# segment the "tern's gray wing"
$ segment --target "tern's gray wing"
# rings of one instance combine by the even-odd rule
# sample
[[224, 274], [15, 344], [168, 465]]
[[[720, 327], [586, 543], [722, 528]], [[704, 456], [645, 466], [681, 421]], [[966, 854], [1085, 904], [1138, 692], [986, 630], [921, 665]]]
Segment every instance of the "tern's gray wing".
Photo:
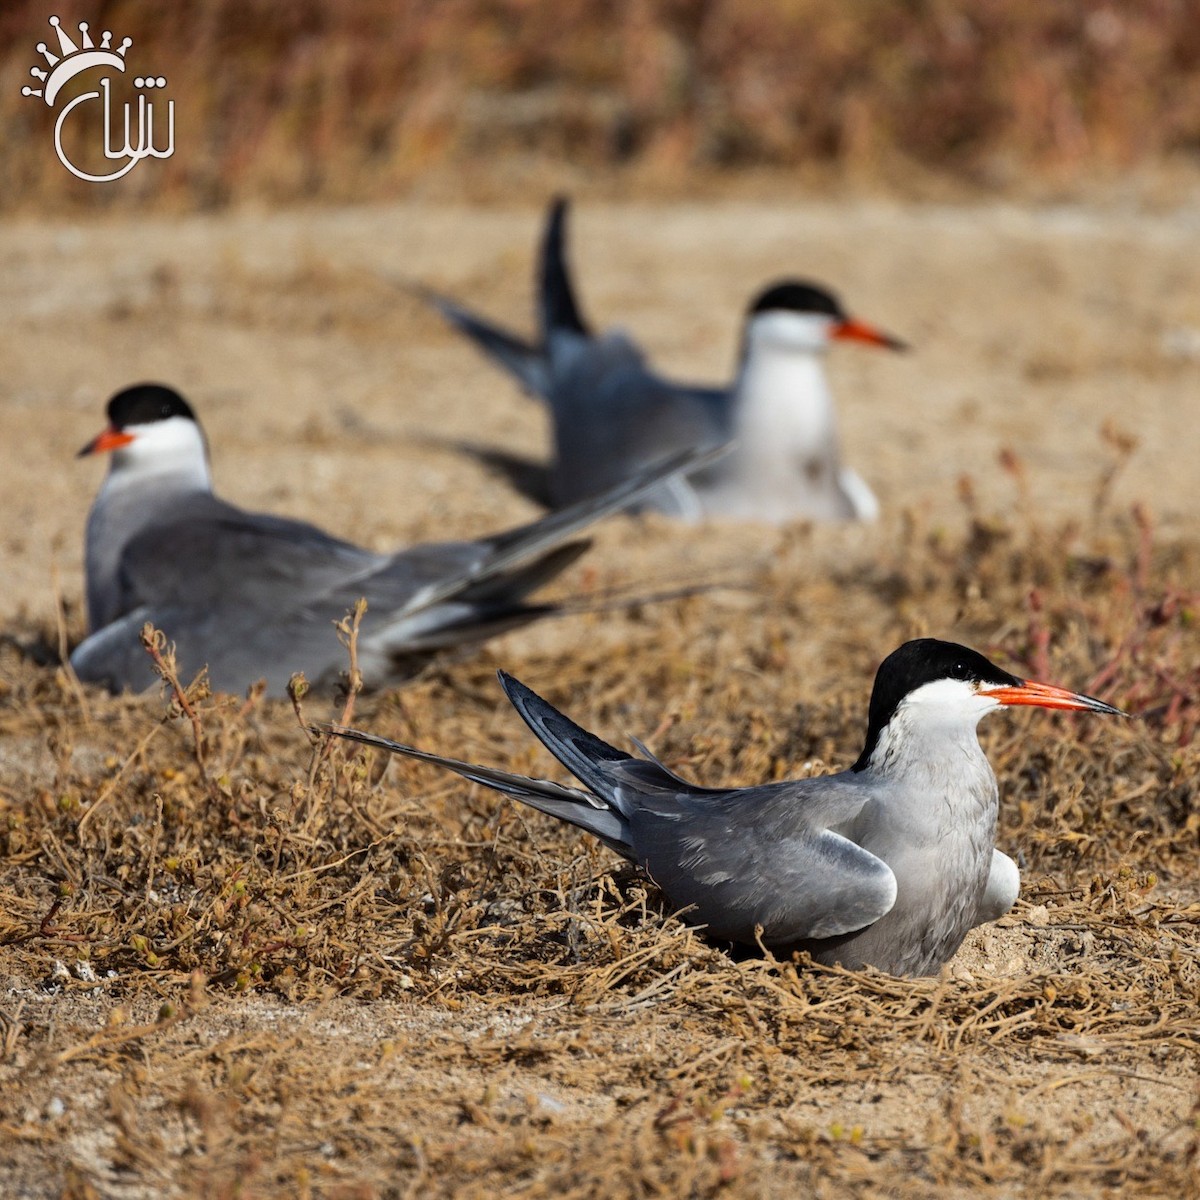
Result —
[[204, 668], [215, 691], [241, 692], [259, 679], [265, 679], [270, 693], [281, 694], [293, 672], [302, 670], [313, 683], [346, 663], [345, 651], [339, 644], [329, 617], [297, 612], [272, 614], [258, 608], [229, 603], [209, 607], [171, 604], [142, 606], [86, 638], [71, 655], [71, 665], [81, 679], [102, 685], [113, 691], [141, 691], [155, 683], [156, 675], [138, 636], [145, 622], [164, 632], [174, 647], [179, 676], [185, 684]]
[[[147, 621], [164, 632], [174, 646], [180, 677], [186, 682], [205, 667], [213, 690], [239, 694], [256, 681], [265, 680], [269, 694], [282, 695], [293, 672], [302, 671], [311, 684], [323, 687], [335, 681], [349, 661], [334, 626], [362, 594], [362, 589], [350, 588], [293, 608], [268, 611], [234, 601], [209, 607], [186, 605], [143, 605], [85, 639], [71, 655], [71, 664], [81, 679], [118, 691], [141, 691], [155, 683], [156, 676], [138, 635]], [[552, 607], [521, 603], [521, 587], [513, 581], [511, 597], [447, 602], [402, 618], [370, 602], [360, 628], [359, 663], [367, 684], [376, 685], [408, 676], [439, 651], [483, 640], [552, 612]]]
[[[139, 606], [90, 635], [70, 655], [70, 665], [81, 680], [101, 685], [111, 691], [142, 691], [153, 683], [156, 677], [148, 656], [139, 639], [140, 630], [148, 620], [161, 629], [163, 613], [155, 611], [149, 606]], [[185, 684], [192, 676], [183, 671]]]
[[439, 311], [448, 322], [466, 336], [487, 357], [513, 376], [525, 391], [536, 398], [545, 400], [549, 391], [549, 364], [543, 348], [522, 338], [451, 300], [436, 293], [427, 290], [422, 292], [425, 299]]
[[557, 353], [553, 365], [550, 400], [554, 425], [555, 456], [551, 492], [559, 505], [602, 490], [647, 464], [685, 449], [726, 443], [731, 435], [727, 392], [674, 384], [651, 371], [635, 344], [621, 333], [611, 333], [597, 339], [576, 339], [569, 352]]
[[782, 946], [851, 933], [873, 923], [890, 910], [896, 898], [896, 879], [887, 864], [829, 827], [852, 821], [872, 796], [863, 784], [838, 776], [738, 790], [705, 789], [685, 782], [657, 762], [634, 758], [586, 731], [503, 671], [500, 681], [521, 716], [552, 753], [587, 786], [587, 791], [437, 756], [353, 730], [333, 729], [333, 733], [440, 765], [592, 833], [621, 855], [642, 865], [688, 922], [703, 927], [717, 939]]
[[[311, 609], [318, 603], [342, 614], [362, 595], [382, 614], [418, 603], [423, 608], [443, 598], [461, 594], [473, 582], [494, 581], [499, 569], [524, 562], [562, 544], [572, 533], [615, 507], [603, 498], [583, 508], [481, 540], [425, 544], [386, 557], [338, 539], [307, 523], [243, 511], [212, 497], [192, 498], [186, 516], [152, 525], [131, 540], [122, 555], [120, 574], [127, 610], [141, 605], [212, 608], [233, 604], [281, 616], [290, 611]], [[571, 558], [582, 548], [574, 542]]]
[[644, 798], [629, 819], [637, 859], [676, 905], [692, 909], [689, 919], [705, 926], [714, 938], [753, 942], [758, 926], [766, 945], [783, 945], [846, 934], [869, 926], [892, 908], [896, 897], [896, 880], [888, 864], [829, 827], [852, 819], [871, 798], [861, 785], [835, 776], [704, 795], [691, 788]]
[[677, 907], [690, 909], [689, 921], [705, 926], [716, 938], [754, 943], [759, 925], [765, 944], [782, 945], [852, 932], [876, 921], [896, 902], [896, 879], [886, 863], [832, 829], [852, 821], [873, 796], [860, 781], [842, 775], [735, 790], [704, 789], [684, 782], [656, 762], [633, 758], [586, 731], [516, 680], [501, 673], [501, 682], [518, 712], [548, 749], [612, 810], [620, 814], [627, 828], [625, 854], [641, 864]]
[[128, 542], [121, 554], [118, 573], [123, 613], [144, 604], [210, 607], [227, 602], [232, 595], [248, 606], [275, 609], [295, 597], [303, 597], [328, 590], [353, 577], [368, 576], [388, 560], [384, 557], [335, 538], [308, 523], [244, 511], [211, 495], [191, 493], [182, 511], [150, 524]]
[[[391, 561], [387, 568], [370, 575], [352, 575], [317, 594], [287, 588], [274, 593], [259, 581], [252, 587], [200, 603], [181, 601], [143, 604], [84, 640], [70, 658], [79, 678], [118, 690], [141, 691], [156, 679], [138, 635], [146, 621], [163, 631], [175, 646], [180, 675], [189, 679], [206, 666], [214, 690], [237, 692], [264, 678], [271, 693], [281, 694], [293, 672], [302, 671], [314, 685], [332, 680], [348, 663], [334, 626], [364, 596], [369, 604], [360, 626], [359, 659], [365, 680], [374, 685], [407, 675], [438, 651], [485, 639], [551, 612], [553, 606], [525, 604], [523, 597], [568, 565], [587, 547], [587, 542], [569, 542], [489, 578], [482, 569], [487, 547], [468, 543], [423, 548], [416, 562]], [[444, 599], [423, 599], [454, 591]]]
[[411, 670], [412, 660], [449, 647], [477, 641], [541, 615], [549, 608], [525, 603], [527, 595], [574, 560], [588, 544], [577, 537], [579, 530], [630, 503], [665, 477], [712, 460], [713, 455], [686, 454], [649, 468], [604, 494], [481, 541], [424, 545], [384, 558], [299, 523], [246, 513], [217, 501], [195, 504], [197, 515], [154, 527], [132, 540], [122, 567], [133, 602], [126, 617], [90, 636], [71, 656], [79, 677], [118, 689], [140, 689], [154, 680], [136, 634], [150, 620], [176, 643], [182, 675], [191, 675], [207, 664], [214, 688], [237, 692], [263, 677], [272, 691], [281, 691], [292, 673], [301, 669], [314, 682], [336, 673], [347, 660], [332, 627], [363, 596], [368, 602], [359, 641], [363, 674], [372, 684]]

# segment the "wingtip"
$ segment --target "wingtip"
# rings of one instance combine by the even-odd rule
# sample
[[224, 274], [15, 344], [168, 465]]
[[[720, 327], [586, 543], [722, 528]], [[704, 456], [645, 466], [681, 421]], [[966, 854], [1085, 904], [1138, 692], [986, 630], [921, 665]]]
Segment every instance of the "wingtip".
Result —
[[507, 697], [513, 702], [517, 696], [530, 690], [513, 676], [504, 670], [500, 668], [497, 672], [498, 680]]
[[435, 310], [445, 318], [453, 322], [462, 310], [460, 305], [449, 297], [425, 285], [417, 284], [411, 290], [412, 294], [419, 300]]
[[569, 195], [563, 193], [556, 193], [551, 198], [548, 208], [548, 218], [549, 222], [558, 224], [564, 221], [569, 213], [571, 203]]
[[527, 723], [532, 723], [529, 714], [531, 705], [546, 704], [542, 697], [532, 689], [513, 676], [502, 670], [498, 670], [498, 678], [508, 700]]
[[589, 327], [583, 317], [576, 299], [567, 261], [566, 227], [569, 204], [567, 197], [560, 195], [552, 200], [548, 210], [546, 224], [542, 239], [537, 277], [539, 298], [541, 333], [544, 343], [553, 335], [563, 333], [589, 336]]
[[326, 737], [337, 737], [366, 744], [375, 744], [376, 735], [368, 734], [352, 727], [342, 726], [332, 722], [321, 724], [310, 724], [308, 728], [309, 732]]
[[310, 725], [310, 729], [317, 732], [322, 732], [329, 736], [335, 736], [377, 748], [389, 750], [400, 745], [387, 738], [354, 727], [344, 726], [334, 723], [330, 723], [323, 725]]
[[647, 469], [646, 477], [664, 476], [683, 472], [689, 475], [713, 464], [728, 455], [734, 448], [735, 443], [732, 439], [721, 443], [706, 445], [699, 445], [664, 458]]

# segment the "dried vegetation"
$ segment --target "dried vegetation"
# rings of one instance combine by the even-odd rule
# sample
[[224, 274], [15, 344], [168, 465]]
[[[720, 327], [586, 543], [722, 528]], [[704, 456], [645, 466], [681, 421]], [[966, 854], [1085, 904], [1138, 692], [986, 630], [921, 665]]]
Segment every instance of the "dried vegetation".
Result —
[[[984, 736], [1004, 789], [1002, 845], [1025, 859], [1025, 899], [1014, 916], [976, 936], [940, 979], [906, 980], [751, 958], [735, 961], [677, 922], [651, 884], [584, 836], [426, 769], [306, 737], [304, 721], [336, 714], [314, 703], [219, 697], [173, 680], [169, 653], [156, 646], [168, 684], [156, 700], [113, 699], [79, 689], [65, 672], [3, 650], [0, 959], [9, 982], [3, 1013], [4, 1126], [17, 1180], [52, 1168], [65, 1194], [307, 1195], [604, 1195], [961, 1194], [1189, 1194], [1195, 1183], [1200, 907], [1195, 887], [1198, 684], [1196, 546], [1157, 544], [1145, 513], [1099, 515], [1088, 530], [978, 514], [967, 498], [959, 530], [899, 526], [891, 555], [832, 579], [808, 576], [802, 531], [735, 596], [700, 595], [572, 621], [623, 626], [637, 663], [606, 645], [507, 664], [598, 730], [646, 732], [669, 763], [709, 781], [757, 779], [844, 763], [857, 747], [868, 670], [886, 647], [919, 628], [948, 628], [1027, 672], [1095, 691], [1140, 714], [1130, 723], [1042, 716], [992, 721]], [[499, 701], [489, 655], [429, 672], [404, 692], [347, 698], [370, 728], [529, 772], [549, 770], [546, 757]], [[799, 675], [820, 627], [822, 668]], [[627, 540], [662, 538], [665, 527], [628, 525]], [[737, 653], [724, 635], [735, 612]]]
[[547, 164], [578, 171], [631, 166], [646, 181], [677, 191], [680, 172], [802, 167], [865, 183], [901, 185], [929, 174], [979, 185], [1019, 188], [1035, 176], [1057, 181], [1194, 156], [1200, 141], [1200, 9], [1195, 0], [1160, 0], [1139, 4], [958, 0], [832, 5], [815, 0], [656, 0], [618, 5], [582, 0], [538, 4], [520, 0], [364, 0], [351, 6], [211, 0], [165, 10], [151, 0], [59, 4], [65, 30], [80, 19], [134, 37], [136, 61], [166, 76], [180, 105], [180, 137], [188, 152], [105, 191], [71, 179], [47, 151], [49, 114], [21, 94], [37, 41], [50, 33], [41, 0], [17, 0], [0, 10], [0, 121], [6, 133], [7, 185], [0, 205], [53, 202], [87, 207], [140, 200], [206, 207], [249, 198], [351, 200], [392, 197], [451, 167], [454, 195], [468, 188], [506, 192]]

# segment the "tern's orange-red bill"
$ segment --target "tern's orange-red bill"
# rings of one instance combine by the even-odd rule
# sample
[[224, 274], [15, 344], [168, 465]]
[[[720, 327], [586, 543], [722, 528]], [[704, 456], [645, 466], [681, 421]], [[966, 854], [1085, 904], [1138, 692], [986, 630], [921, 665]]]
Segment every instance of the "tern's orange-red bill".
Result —
[[95, 454], [109, 452], [130, 444], [134, 439], [131, 434], [109, 427], [104, 430], [78, 452], [77, 458]]
[[845, 340], [855, 340], [899, 351], [908, 350], [908, 344], [862, 321], [852, 318], [848, 318], [833, 329], [833, 338]]
[[1018, 685], [991, 687], [980, 690], [1003, 705], [1027, 705], [1055, 709], [1098, 712], [1122, 716], [1126, 715], [1118, 709], [1100, 700], [1056, 686], [1027, 680]]

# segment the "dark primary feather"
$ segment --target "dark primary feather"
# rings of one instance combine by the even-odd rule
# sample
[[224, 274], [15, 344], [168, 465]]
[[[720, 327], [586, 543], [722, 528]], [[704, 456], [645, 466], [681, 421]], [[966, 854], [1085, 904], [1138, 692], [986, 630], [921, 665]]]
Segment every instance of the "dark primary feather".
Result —
[[[681, 781], [656, 762], [639, 760], [584, 729], [508, 673], [501, 671], [497, 673], [501, 685], [517, 712], [547, 749], [582, 782], [605, 802], [628, 817], [627, 804], [620, 792], [622, 783], [631, 783], [641, 789], [675, 793]], [[707, 791], [687, 783], [689, 790], [697, 792]]]
[[543, 343], [548, 347], [556, 334], [567, 333], [588, 337], [591, 333], [579, 310], [570, 276], [565, 246], [565, 229], [570, 202], [564, 197], [558, 197], [551, 204], [543, 237], [539, 263], [539, 313]]
[[529, 394], [542, 399], [548, 398], [553, 390], [552, 367], [552, 349], [565, 337], [570, 343], [589, 338], [591, 333], [580, 314], [569, 272], [565, 248], [565, 227], [569, 201], [561, 198], [551, 204], [543, 236], [538, 268], [538, 311], [541, 337], [539, 345], [508, 330], [432, 290], [422, 288], [419, 293], [488, 357], [511, 374]]
[[497, 325], [446, 298], [425, 290], [423, 295], [447, 320], [472, 341], [491, 359], [511, 374], [529, 395], [544, 400], [550, 388], [549, 369], [544, 349]]
[[528, 804], [538, 810], [574, 825], [594, 835], [619, 854], [630, 858], [627, 825], [622, 816], [588, 793], [550, 781], [527, 777], [426, 752], [404, 744], [351, 728], [330, 725], [328, 733], [392, 753], [396, 753], [448, 769], [473, 782], [492, 788]]

